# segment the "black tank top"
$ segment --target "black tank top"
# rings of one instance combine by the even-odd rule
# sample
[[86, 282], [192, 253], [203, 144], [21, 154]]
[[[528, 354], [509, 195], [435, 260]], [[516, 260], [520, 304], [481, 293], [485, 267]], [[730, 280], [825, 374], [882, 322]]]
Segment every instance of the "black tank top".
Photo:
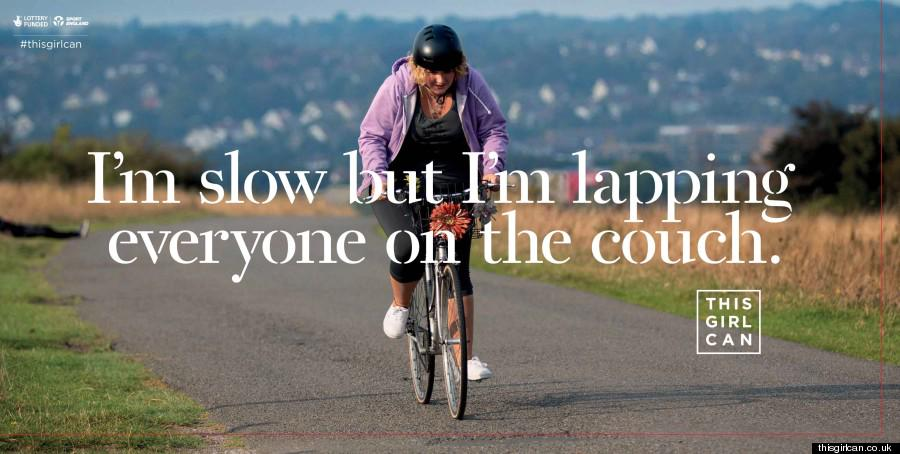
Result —
[[[414, 119], [397, 157], [390, 163], [388, 170], [401, 172], [395, 181], [402, 181], [402, 171], [414, 170], [418, 172], [424, 171], [427, 164], [433, 161], [435, 170], [442, 173], [434, 176], [435, 186], [460, 186], [468, 181], [468, 160], [464, 152], [470, 151], [459, 115], [457, 103], [453, 102], [451, 109], [443, 117], [436, 119], [428, 118], [421, 109], [421, 104], [418, 100], [415, 104]], [[451, 92], [446, 95], [452, 98], [455, 93]]]

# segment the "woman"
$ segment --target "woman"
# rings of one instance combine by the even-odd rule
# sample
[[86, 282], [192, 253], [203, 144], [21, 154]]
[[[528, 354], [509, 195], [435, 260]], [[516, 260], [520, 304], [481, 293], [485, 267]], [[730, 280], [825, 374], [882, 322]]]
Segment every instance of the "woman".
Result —
[[[442, 172], [434, 179], [435, 193], [452, 188], [465, 188], [469, 181], [467, 152], [484, 152], [478, 166], [481, 180], [497, 183], [496, 172], [504, 170], [508, 138], [505, 120], [483, 77], [467, 64], [458, 36], [449, 26], [435, 24], [424, 27], [414, 39], [412, 54], [393, 63], [392, 72], [380, 87], [361, 125], [359, 149], [364, 168], [380, 175], [381, 198], [372, 204], [375, 215], [387, 234], [410, 228], [408, 220], [404, 219], [404, 207], [384, 200], [387, 172], [398, 172], [396, 181], [402, 181], [403, 171], [424, 171], [427, 163], [433, 163], [435, 171]], [[393, 298], [383, 321], [384, 332], [390, 338], [402, 338], [406, 331], [406, 323], [411, 296], [424, 271], [424, 265], [417, 259], [408, 264], [390, 263], [390, 282]], [[469, 258], [471, 239], [471, 234], [456, 240], [457, 257], [468, 333], [468, 379], [476, 381], [492, 377], [492, 373], [486, 364], [473, 355], [474, 313], [473, 288], [469, 273]], [[411, 257], [412, 244], [407, 235], [398, 235], [395, 247], [395, 257], [401, 262]], [[372, 186], [372, 179], [367, 173], [359, 189], [359, 196]], [[424, 239], [420, 238], [419, 252], [425, 250]]]

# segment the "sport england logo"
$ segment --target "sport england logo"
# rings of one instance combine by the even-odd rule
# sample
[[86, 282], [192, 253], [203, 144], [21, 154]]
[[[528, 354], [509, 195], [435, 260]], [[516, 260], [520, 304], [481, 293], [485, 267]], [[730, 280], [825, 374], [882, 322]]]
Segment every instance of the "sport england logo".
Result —
[[85, 27], [89, 25], [89, 21], [85, 19], [81, 16], [55, 16], [52, 22], [54, 26], [61, 27]]

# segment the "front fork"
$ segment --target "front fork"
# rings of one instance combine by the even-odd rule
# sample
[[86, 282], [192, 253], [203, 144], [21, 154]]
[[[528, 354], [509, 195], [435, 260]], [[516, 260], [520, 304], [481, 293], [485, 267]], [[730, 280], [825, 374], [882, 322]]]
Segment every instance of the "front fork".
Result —
[[430, 336], [429, 354], [440, 354], [439, 341], [440, 343], [440, 336], [438, 329], [440, 316], [437, 312], [437, 308], [435, 302], [439, 300], [440, 290], [438, 287], [438, 281], [435, 277], [434, 273], [437, 267], [428, 263], [425, 270], [426, 286], [432, 290], [430, 293], [431, 297], [428, 303], [429, 308], [428, 312]]
[[[440, 300], [440, 296], [443, 289], [439, 288], [440, 280], [436, 278], [435, 274], [440, 264], [447, 260], [447, 240], [442, 238], [438, 240], [437, 253], [437, 265], [433, 264], [426, 264], [425, 271], [425, 275], [426, 289], [432, 290], [427, 292], [430, 297], [427, 304], [428, 308], [428, 313], [430, 337], [430, 345], [426, 346], [418, 345], [420, 353], [426, 353], [434, 355], [441, 355], [441, 350], [440, 345], [443, 341], [437, 328], [444, 322], [438, 309], [435, 302]], [[415, 320], [409, 319], [407, 323], [408, 325], [407, 332], [414, 333]]]

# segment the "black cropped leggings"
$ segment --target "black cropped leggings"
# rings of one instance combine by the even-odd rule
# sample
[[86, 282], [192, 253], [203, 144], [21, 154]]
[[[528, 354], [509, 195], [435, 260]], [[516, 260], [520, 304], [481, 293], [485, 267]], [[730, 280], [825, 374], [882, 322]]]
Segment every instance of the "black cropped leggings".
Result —
[[[395, 232], [405, 230], [416, 233], [410, 207], [399, 204], [395, 204], [385, 199], [372, 203], [374, 213], [380, 225], [388, 237]], [[426, 246], [425, 237], [418, 235], [419, 253], [417, 259], [407, 263], [397, 263], [390, 260], [390, 274], [397, 281], [403, 283], [417, 282], [424, 274], [425, 268]], [[465, 237], [455, 239], [455, 258], [460, 262], [457, 266], [460, 280], [461, 294], [465, 296], [473, 294], [473, 286], [470, 275], [469, 269], [472, 235], [470, 228]], [[412, 255], [412, 249], [413, 241], [407, 233], [401, 233], [396, 235], [394, 243], [394, 257], [400, 261], [407, 261]]]

